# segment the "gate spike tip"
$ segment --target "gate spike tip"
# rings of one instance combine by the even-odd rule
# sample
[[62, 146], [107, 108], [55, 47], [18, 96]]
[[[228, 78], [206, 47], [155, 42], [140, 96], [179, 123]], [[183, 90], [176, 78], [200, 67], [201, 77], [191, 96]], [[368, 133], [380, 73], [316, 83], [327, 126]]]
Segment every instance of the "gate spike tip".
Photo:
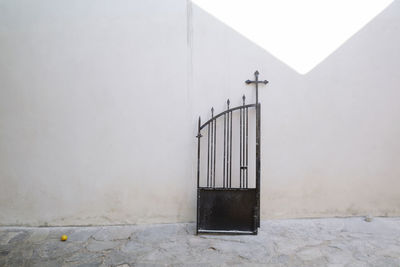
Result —
[[254, 74], [257, 76], [258, 74], [259, 76], [259, 73], [257, 69]]
[[213, 106], [211, 109], [211, 114], [213, 118], [214, 109]]
[[199, 116], [198, 123], [198, 133], [196, 137], [197, 138], [201, 138], [202, 136], [200, 131], [201, 123], [201, 116]]
[[243, 101], [243, 105], [245, 105], [245, 100], [246, 98], [244, 94], [242, 97]]
[[229, 110], [230, 101], [231, 100], [227, 99], [227, 106]]

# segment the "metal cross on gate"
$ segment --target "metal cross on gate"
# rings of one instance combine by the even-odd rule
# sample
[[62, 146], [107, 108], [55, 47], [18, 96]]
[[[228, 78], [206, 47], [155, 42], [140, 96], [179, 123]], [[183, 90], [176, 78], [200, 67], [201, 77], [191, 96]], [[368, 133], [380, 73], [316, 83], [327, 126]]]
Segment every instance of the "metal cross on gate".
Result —
[[257, 71], [253, 74], [255, 75], [255, 79], [254, 81], [248, 80], [245, 81], [246, 84], [250, 84], [254, 83], [256, 86], [256, 104], [258, 104], [258, 84], [260, 83], [267, 84], [268, 82], [267, 80], [261, 81], [258, 80], [258, 78], [259, 72]]

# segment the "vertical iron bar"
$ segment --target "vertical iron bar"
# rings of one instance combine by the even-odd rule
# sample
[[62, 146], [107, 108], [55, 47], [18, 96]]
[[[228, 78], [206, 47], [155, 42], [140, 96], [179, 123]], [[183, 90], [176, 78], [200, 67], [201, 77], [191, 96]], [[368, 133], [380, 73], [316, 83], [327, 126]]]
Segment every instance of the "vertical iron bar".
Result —
[[223, 188], [225, 188], [225, 173], [226, 157], [226, 114], [224, 114], [224, 143], [223, 160]]
[[243, 186], [245, 189], [246, 171], [247, 166], [246, 163], [246, 157], [245, 148], [246, 142], [245, 136], [246, 132], [245, 127], [245, 123], [246, 119], [245, 114], [245, 110], [244, 106], [246, 102], [246, 96], [244, 95], [242, 96], [243, 102], [243, 108], [240, 109], [243, 119], [242, 124], [240, 128], [242, 129], [242, 134], [240, 137], [242, 140], [242, 148], [241, 152], [242, 158], [241, 168], [242, 176]]
[[228, 112], [227, 114], [227, 161], [226, 170], [227, 176], [226, 181], [228, 189], [229, 187], [229, 182], [228, 184], [229, 174], [229, 167], [230, 161], [229, 154], [231, 153], [229, 143], [230, 132], [229, 130], [230, 124], [229, 119], [230, 121], [230, 116]]
[[230, 172], [230, 176], [229, 187], [231, 187], [232, 175], [232, 111], [230, 111], [230, 168], [229, 166], [230, 171], [228, 172]]
[[210, 155], [210, 124], [208, 124], [208, 130], [207, 134], [208, 138], [207, 145], [208, 145], [207, 154], [207, 188], [209, 185], [209, 171]]
[[260, 137], [261, 139], [260, 126], [260, 116], [261, 112], [260, 111], [261, 107], [258, 100], [258, 84], [261, 83], [266, 84], [269, 82], [266, 80], [260, 82], [258, 79], [259, 72], [257, 71], [253, 74], [255, 75], [255, 79], [254, 81], [248, 80], [245, 81], [246, 84], [250, 84], [254, 83], [256, 88], [256, 143], [256, 197], [255, 218], [258, 228], [260, 225], [260, 180], [261, 172], [260, 168], [261, 156], [260, 150], [261, 142]]
[[199, 115], [198, 124], [198, 136], [197, 134], [198, 142], [198, 146], [197, 169], [197, 186], [199, 189], [200, 173], [200, 138], [202, 137], [200, 132], [201, 122], [201, 118]]
[[[214, 142], [214, 120], [211, 120], [211, 162], [210, 175], [209, 188], [212, 184], [213, 178], [213, 168], [214, 150], [214, 146], [213, 148]], [[212, 106], [211, 113], [212, 118], [214, 117], [213, 114], [213, 112], [214, 110]]]
[[[229, 181], [230, 174], [229, 169], [230, 164], [231, 160], [230, 156], [231, 152], [231, 149], [229, 141], [230, 139], [231, 133], [229, 129], [230, 129], [230, 112], [228, 112], [227, 115], [227, 154], [226, 175], [226, 184], [227, 188], [229, 188], [231, 187]], [[229, 110], [230, 101], [228, 98], [227, 103], [227, 110]]]
[[256, 189], [257, 211], [257, 227], [260, 227], [260, 173], [260, 121], [260, 105], [258, 101], [258, 78], [259, 72], [257, 71], [254, 73], [255, 75], [256, 99]]
[[246, 188], [248, 188], [248, 108], [246, 108], [246, 158], [245, 156], [246, 160], [245, 162], [246, 170]]
[[[242, 141], [242, 179], [243, 186], [245, 189], [245, 179], [246, 179], [245, 175], [247, 167], [245, 159], [245, 108], [242, 108], [241, 110], [243, 119], [242, 124], [242, 137], [241, 135]], [[242, 98], [243, 102], [243, 106], [245, 106], [245, 96], [244, 94]]]
[[198, 145], [197, 164], [197, 213], [196, 230], [196, 234], [198, 234], [198, 226], [200, 213], [199, 210], [199, 201], [200, 193], [199, 195], [200, 179], [200, 138], [202, 137], [201, 134], [200, 130], [201, 124], [201, 118], [199, 115], [198, 124], [198, 136], [197, 134], [198, 141]]
[[214, 127], [214, 140], [213, 138], [214, 142], [214, 154], [213, 158], [214, 162], [213, 173], [213, 188], [215, 188], [215, 183], [216, 177], [215, 172], [216, 174], [216, 122], [217, 122], [215, 118], [213, 123]]
[[242, 156], [242, 151], [243, 147], [241, 146], [243, 146], [242, 141], [242, 109], [240, 109], [240, 163], [239, 167], [240, 175], [240, 188], [242, 188], [242, 168], [243, 164], [242, 159], [243, 161]]
[[213, 177], [212, 179], [213, 171], [213, 131], [214, 127], [213, 126], [213, 120], [209, 123], [211, 124], [210, 128], [211, 126], [211, 136], [210, 138], [211, 142], [210, 146], [211, 148], [210, 155], [211, 153], [210, 160], [210, 176], [209, 187], [211, 187], [212, 181]]
[[261, 158], [260, 151], [260, 123], [260, 110], [261, 106], [258, 102], [256, 105], [256, 189], [257, 209], [258, 216], [257, 219], [257, 227], [260, 227], [260, 173], [261, 175], [260, 168], [261, 164], [260, 163], [261, 161], [260, 156]]

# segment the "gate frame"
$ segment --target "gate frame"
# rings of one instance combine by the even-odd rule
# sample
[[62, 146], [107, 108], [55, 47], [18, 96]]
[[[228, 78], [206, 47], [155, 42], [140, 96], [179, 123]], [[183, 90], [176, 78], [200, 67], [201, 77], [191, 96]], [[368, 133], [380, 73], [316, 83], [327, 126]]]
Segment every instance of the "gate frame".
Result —
[[[247, 84], [255, 84], [256, 92], [256, 102], [253, 104], [249, 104], [245, 105], [245, 96], [243, 96], [243, 105], [232, 108], [229, 108], [229, 98], [227, 102], [228, 106], [228, 109], [214, 116], [213, 112], [213, 108], [211, 109], [212, 117], [202, 125], [201, 122], [201, 118], [198, 119], [198, 133], [196, 137], [198, 139], [197, 156], [197, 211], [196, 230], [196, 234], [203, 233], [230, 234], [252, 234], [256, 235], [260, 226], [260, 200], [261, 156], [261, 111], [261, 105], [258, 100], [258, 84], [267, 84], [268, 80], [260, 81], [258, 79], [259, 72], [255, 71], [254, 75], [255, 77], [255, 81], [247, 80], [244, 82]], [[256, 176], [255, 199], [255, 204], [253, 212], [253, 222], [254, 226], [252, 231], [224, 230], [213, 230], [199, 229], [200, 213], [200, 197], [202, 193], [202, 190], [213, 191], [221, 191], [225, 190], [229, 191], [242, 190], [242, 188], [233, 188], [231, 187], [225, 188], [225, 168], [224, 171], [224, 188], [215, 188], [215, 154], [216, 148], [214, 148], [214, 186], [200, 187], [200, 147], [201, 131], [207, 124], [210, 128], [210, 122], [214, 131], [215, 129], [216, 120], [223, 115], [225, 120], [225, 115], [232, 116], [232, 112], [236, 110], [247, 110], [252, 107], [255, 107], [256, 111]], [[224, 136], [224, 169], [225, 167], [225, 134]], [[214, 132], [214, 146], [215, 146], [216, 141]], [[232, 119], [231, 121], [231, 137], [232, 135]], [[207, 185], [209, 185], [209, 178], [207, 177]], [[210, 171], [207, 169], [207, 176]], [[208, 132], [208, 136], [210, 137], [210, 132]], [[232, 139], [230, 144], [232, 147]], [[241, 165], [239, 169], [243, 169]], [[213, 149], [211, 143], [211, 150]], [[230, 156], [232, 156], [232, 150]], [[245, 166], [247, 172], [247, 165], [246, 167]]]

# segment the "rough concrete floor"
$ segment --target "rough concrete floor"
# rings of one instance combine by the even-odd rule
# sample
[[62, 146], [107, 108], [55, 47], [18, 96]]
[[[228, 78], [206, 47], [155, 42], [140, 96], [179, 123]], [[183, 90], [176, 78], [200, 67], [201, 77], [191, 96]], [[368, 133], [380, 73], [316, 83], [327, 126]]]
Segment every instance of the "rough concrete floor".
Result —
[[[264, 221], [257, 236], [230, 236], [194, 235], [194, 224], [173, 224], [95, 227], [55, 227], [37, 228], [15, 227], [0, 227], [0, 266], [168, 266], [232, 266], [236, 265], [251, 266], [400, 266], [400, 218], [374, 218], [370, 223], [361, 218], [353, 218], [335, 219], [324, 219], [276, 220]], [[70, 238], [65, 242], [61, 242], [59, 237], [65, 233]]]

